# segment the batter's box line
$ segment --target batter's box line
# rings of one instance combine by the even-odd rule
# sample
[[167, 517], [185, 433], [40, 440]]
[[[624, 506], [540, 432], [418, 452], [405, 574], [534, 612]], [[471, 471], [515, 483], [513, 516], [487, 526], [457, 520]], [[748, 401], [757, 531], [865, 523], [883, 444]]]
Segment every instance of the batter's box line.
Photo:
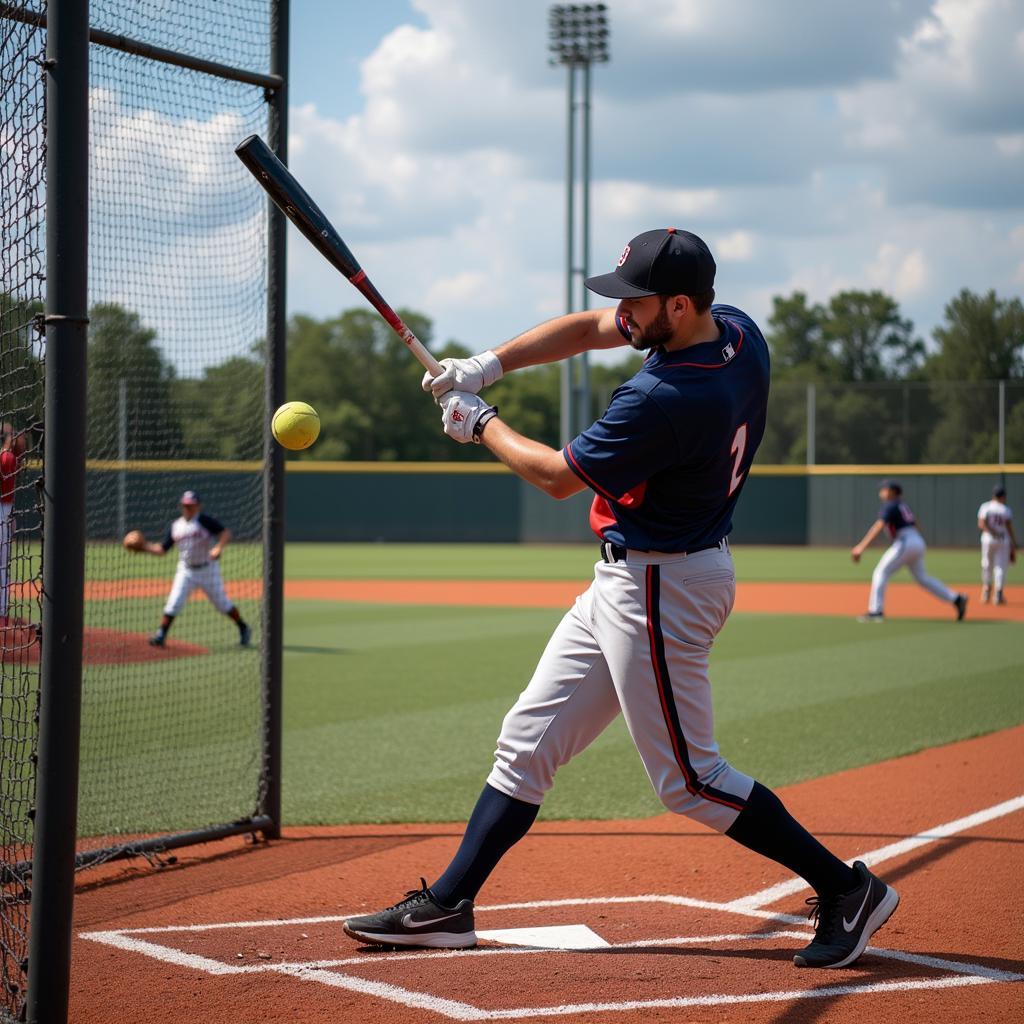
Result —
[[[769, 1002], [779, 1002], [889, 992], [939, 989], [1024, 980], [1024, 976], [979, 965], [870, 946], [866, 951], [881, 957], [949, 973], [953, 977], [842, 984], [815, 989], [746, 994], [714, 994], [657, 999], [531, 1007], [488, 1009], [391, 984], [348, 975], [330, 968], [376, 964], [397, 960], [462, 958], [499, 955], [580, 954], [587, 950], [545, 950], [534, 948], [497, 948], [388, 954], [350, 957], [340, 960], [277, 964], [233, 965], [135, 937], [123, 931], [83, 933], [81, 937], [178, 965], [216, 975], [272, 973], [378, 998], [461, 1021], [476, 1021], [665, 1008], [679, 1008]], [[681, 936], [664, 939], [648, 939], [596, 947], [593, 952], [737, 941], [764, 941], [787, 937], [807, 939], [807, 932], [784, 930], [760, 934], [732, 933], [714, 936]], [[214, 930], [205, 926], [192, 926], [178, 931]], [[736, 912], [721, 905], [724, 912]]]

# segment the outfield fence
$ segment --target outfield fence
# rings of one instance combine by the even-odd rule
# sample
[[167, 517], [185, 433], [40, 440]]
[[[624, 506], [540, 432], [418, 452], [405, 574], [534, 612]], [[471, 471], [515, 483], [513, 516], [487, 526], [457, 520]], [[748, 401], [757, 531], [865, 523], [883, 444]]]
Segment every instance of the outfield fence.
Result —
[[[289, 542], [418, 542], [569, 543], [594, 541], [587, 519], [592, 495], [587, 491], [558, 502], [522, 481], [499, 464], [461, 463], [359, 463], [291, 462], [287, 464], [286, 536]], [[977, 543], [976, 512], [996, 483], [1006, 483], [1011, 505], [1024, 503], [1024, 464], [919, 466], [885, 464], [854, 466], [775, 466], [755, 464], [735, 513], [733, 541], [746, 544], [849, 545], [859, 539], [878, 511], [877, 484], [885, 477], [898, 477], [930, 543], [949, 546], [969, 546]], [[111, 477], [124, 475], [126, 489], [133, 497], [129, 510], [132, 523], [159, 525], [169, 502], [182, 486], [197, 486], [210, 495], [211, 504], [230, 503], [233, 492], [245, 492], [259, 476], [260, 464], [241, 462], [119, 462], [89, 464], [90, 540], [111, 542], [119, 535], [102, 495], [112, 489]], [[249, 521], [244, 515], [238, 522], [243, 531]]]

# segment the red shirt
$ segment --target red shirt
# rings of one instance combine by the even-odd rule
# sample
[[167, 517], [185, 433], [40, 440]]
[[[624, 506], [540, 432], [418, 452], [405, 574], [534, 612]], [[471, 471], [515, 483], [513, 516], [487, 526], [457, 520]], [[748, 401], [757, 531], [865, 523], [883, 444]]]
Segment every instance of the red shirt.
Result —
[[9, 450], [0, 451], [0, 502], [13, 504], [17, 473], [19, 468], [18, 459], [14, 452]]

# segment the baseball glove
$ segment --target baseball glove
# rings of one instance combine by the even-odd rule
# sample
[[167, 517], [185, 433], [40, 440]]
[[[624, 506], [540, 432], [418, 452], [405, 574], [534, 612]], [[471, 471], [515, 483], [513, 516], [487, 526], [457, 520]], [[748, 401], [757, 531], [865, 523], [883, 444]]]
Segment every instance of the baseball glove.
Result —
[[138, 530], [131, 530], [124, 536], [123, 543], [124, 548], [130, 551], [141, 551], [145, 548], [146, 541], [142, 532]]

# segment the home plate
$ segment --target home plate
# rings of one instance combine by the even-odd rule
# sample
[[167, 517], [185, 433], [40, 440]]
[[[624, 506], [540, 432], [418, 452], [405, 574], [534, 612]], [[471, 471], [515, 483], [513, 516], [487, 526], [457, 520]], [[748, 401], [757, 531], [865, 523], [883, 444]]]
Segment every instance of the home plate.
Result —
[[493, 930], [477, 930], [478, 939], [487, 940], [503, 944], [548, 949], [589, 949], [609, 946], [608, 942], [591, 930], [587, 925], [572, 925], [520, 928]]

